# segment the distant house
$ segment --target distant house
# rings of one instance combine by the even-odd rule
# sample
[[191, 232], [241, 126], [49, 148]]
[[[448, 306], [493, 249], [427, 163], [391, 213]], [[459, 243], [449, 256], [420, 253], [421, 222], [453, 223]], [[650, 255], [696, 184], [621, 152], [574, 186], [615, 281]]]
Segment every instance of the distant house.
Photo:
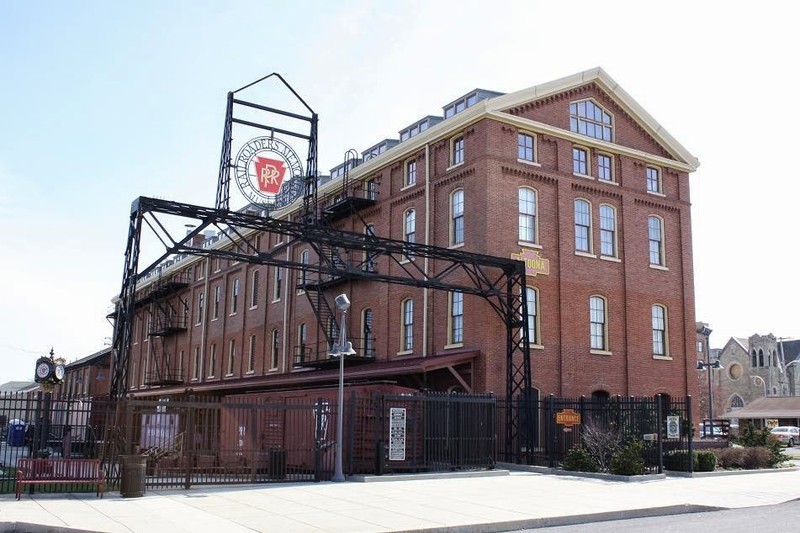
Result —
[[94, 398], [108, 395], [111, 358], [111, 348], [109, 347], [67, 364], [64, 382], [55, 389], [54, 396], [60, 398]]
[[16, 419], [26, 421], [33, 419], [29, 409], [30, 403], [21, 400], [31, 396], [39, 390], [39, 385], [32, 381], [11, 381], [0, 385], [0, 429], [5, 428], [9, 421]]

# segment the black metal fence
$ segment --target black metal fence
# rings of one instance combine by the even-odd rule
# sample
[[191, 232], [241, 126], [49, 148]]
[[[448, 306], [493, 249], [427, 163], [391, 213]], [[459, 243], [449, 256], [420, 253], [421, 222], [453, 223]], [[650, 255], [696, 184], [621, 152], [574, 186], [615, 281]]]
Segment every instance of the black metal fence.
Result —
[[[125, 399], [114, 403], [107, 399], [53, 398], [48, 394], [36, 393], [27, 395], [0, 395], [0, 493], [13, 491], [17, 458], [33, 456], [102, 458], [110, 482], [119, 482], [121, 455], [142, 455], [146, 457], [146, 486], [185, 488], [200, 484], [331, 480], [334, 471], [337, 405], [326, 398], [309, 399], [241, 395], [224, 399], [215, 398]], [[346, 474], [371, 474], [492, 468], [499, 461], [560, 468], [569, 450], [593, 435], [609, 436], [621, 443], [643, 441], [647, 471], [691, 470], [691, 399], [614, 397], [606, 398], [524, 398], [509, 404], [492, 396], [436, 393], [359, 395], [354, 392], [345, 398], [343, 413], [343, 467]], [[506, 425], [513, 418], [519, 434], [507, 440]]]
[[[585, 447], [590, 436], [595, 440], [602, 439], [624, 445], [633, 441], [643, 442], [645, 465], [648, 473], [659, 473], [666, 469], [691, 471], [692, 465], [689, 459], [692, 445], [691, 398], [675, 399], [665, 395], [650, 397], [562, 398], [551, 395], [543, 398], [522, 398], [512, 403], [498, 402], [497, 439], [498, 460], [508, 462], [560, 468], [570, 448], [581, 445]], [[519, 418], [520, 433], [509, 441], [506, 437], [505, 425], [509, 416]]]

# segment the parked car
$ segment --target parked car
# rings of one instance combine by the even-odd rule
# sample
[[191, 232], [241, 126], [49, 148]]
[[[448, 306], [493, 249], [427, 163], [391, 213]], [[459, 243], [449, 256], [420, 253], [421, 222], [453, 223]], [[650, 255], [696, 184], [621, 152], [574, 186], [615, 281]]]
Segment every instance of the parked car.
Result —
[[796, 426], [777, 426], [769, 432], [782, 443], [792, 448], [795, 444], [800, 443], [800, 429]]

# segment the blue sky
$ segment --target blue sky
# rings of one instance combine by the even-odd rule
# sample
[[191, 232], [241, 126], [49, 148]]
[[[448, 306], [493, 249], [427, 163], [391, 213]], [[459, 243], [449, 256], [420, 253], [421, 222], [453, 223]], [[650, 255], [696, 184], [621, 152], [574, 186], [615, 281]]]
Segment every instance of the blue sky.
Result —
[[0, 381], [31, 378], [34, 359], [51, 348], [70, 361], [101, 349], [112, 329], [104, 317], [120, 286], [130, 203], [141, 194], [213, 206], [226, 93], [271, 72], [279, 72], [320, 115], [320, 168], [324, 171], [339, 163], [348, 147], [363, 150], [427, 114], [440, 114], [442, 105], [476, 87], [511, 92], [600, 65], [703, 164], [692, 179], [695, 278], [698, 318], [712, 324], [712, 346], [721, 346], [729, 337], [771, 332], [782, 337], [800, 337], [797, 307], [800, 296], [790, 244], [796, 239], [797, 165], [791, 161], [800, 114], [791, 90], [792, 55], [800, 46], [794, 24], [800, 7], [786, 2], [779, 15], [773, 10], [747, 11], [752, 4], [732, 2], [723, 10], [683, 0], [659, 6], [644, 2], [437, 1], [268, 2], [256, 1], [19, 2], [0, 0], [0, 297]]

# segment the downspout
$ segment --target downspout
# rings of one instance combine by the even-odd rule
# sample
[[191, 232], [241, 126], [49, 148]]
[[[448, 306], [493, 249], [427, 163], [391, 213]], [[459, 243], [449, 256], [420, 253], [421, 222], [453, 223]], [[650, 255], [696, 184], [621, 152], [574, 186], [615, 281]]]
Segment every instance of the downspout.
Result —
[[205, 363], [206, 345], [206, 333], [209, 302], [208, 294], [209, 282], [211, 271], [211, 258], [207, 257], [205, 260], [203, 299], [204, 302], [203, 311], [201, 318], [201, 331], [200, 354], [198, 383], [204, 381], [205, 372], [204, 361]]
[[[425, 143], [425, 245], [430, 245], [430, 172], [429, 143]], [[428, 316], [429, 288], [423, 288], [423, 345], [422, 356], [426, 357], [428, 353]], [[424, 259], [423, 270], [426, 280], [429, 273], [429, 259], [427, 254]]]
[[[289, 301], [288, 303], [289, 293], [288, 289], [289, 283], [287, 269], [281, 266], [281, 277], [281, 281], [283, 284], [282, 291], [283, 293], [282, 298], [284, 303], [283, 308], [283, 322], [282, 345], [283, 373], [288, 372], [287, 351], [287, 344], [289, 324]], [[290, 258], [290, 250], [291, 246], [287, 245], [286, 250], [286, 261], [288, 262]]]

